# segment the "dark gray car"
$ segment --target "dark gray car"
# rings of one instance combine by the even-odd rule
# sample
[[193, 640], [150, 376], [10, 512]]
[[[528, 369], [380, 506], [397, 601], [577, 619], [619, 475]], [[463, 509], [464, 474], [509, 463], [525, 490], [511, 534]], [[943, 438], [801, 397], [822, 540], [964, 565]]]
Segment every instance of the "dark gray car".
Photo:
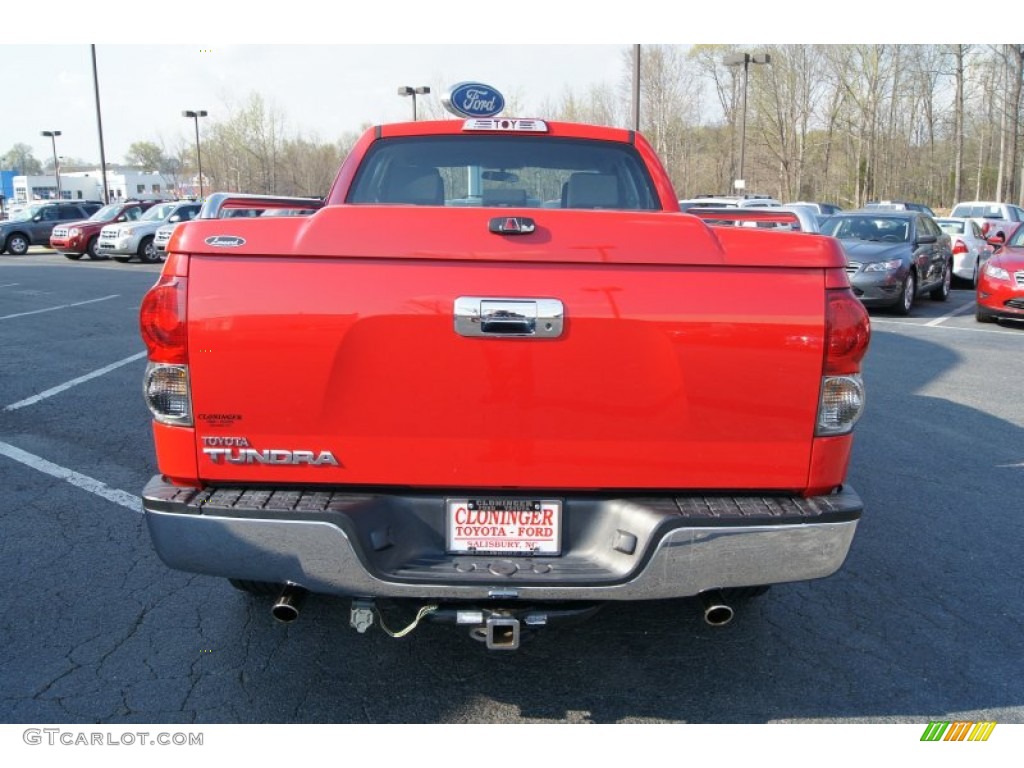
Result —
[[13, 255], [24, 255], [31, 245], [49, 245], [50, 236], [55, 225], [62, 223], [87, 219], [103, 206], [97, 202], [70, 201], [64, 202], [41, 203], [29, 205], [13, 218], [0, 223], [0, 253], [7, 252]]
[[909, 313], [917, 296], [927, 291], [933, 300], [944, 301], [949, 297], [952, 275], [952, 255], [949, 235], [942, 232], [932, 217], [917, 211], [872, 211], [840, 212], [826, 220], [822, 226], [822, 233], [839, 238], [847, 258], [847, 272], [855, 294], [867, 307], [889, 307], [902, 316]]

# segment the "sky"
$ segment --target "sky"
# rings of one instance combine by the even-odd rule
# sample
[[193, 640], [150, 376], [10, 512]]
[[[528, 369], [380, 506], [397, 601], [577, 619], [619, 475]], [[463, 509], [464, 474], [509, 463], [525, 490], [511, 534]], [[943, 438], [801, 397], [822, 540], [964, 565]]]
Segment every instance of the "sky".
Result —
[[[194, 122], [181, 116], [182, 110], [207, 110], [208, 120], [224, 120], [232, 111], [229, 105], [245, 102], [254, 91], [285, 115], [287, 135], [300, 132], [330, 142], [370, 124], [411, 119], [411, 99], [397, 95], [398, 86], [432, 86], [432, 94], [417, 97], [422, 119], [425, 99], [439, 100], [438, 89], [466, 80], [481, 81], [535, 106], [567, 89], [583, 92], [589, 85], [604, 82], [617, 83], [623, 72], [623, 53], [630, 45], [443, 46], [388, 44], [366, 45], [107, 45], [95, 44], [105, 149], [108, 162], [120, 162], [131, 144], [137, 141], [163, 142], [169, 151], [182, 139], [194, 142]], [[0, 46], [0, 71], [9, 73], [25, 61], [31, 62], [27, 77], [7, 78], [4, 102], [22, 105], [16, 110], [4, 109], [0, 122], [0, 155], [18, 142], [33, 146], [34, 156], [42, 162], [53, 156], [51, 141], [40, 132], [58, 130], [57, 155], [99, 161], [99, 149], [90, 43], [77, 44]]]
[[[255, 92], [285, 116], [287, 134], [333, 141], [368, 124], [410, 119], [411, 100], [397, 95], [399, 85], [430, 85], [435, 105], [447, 87], [464, 80], [488, 83], [537, 114], [544, 103], [556, 103], [567, 91], [580, 94], [597, 85], [619, 86], [626, 71], [624, 56], [634, 43], [873, 42], [879, 28], [872, 10], [885, 9], [886, 29], [898, 37], [883, 42], [944, 41], [929, 34], [927, 18], [913, 9], [875, 0], [860, 0], [857, 14], [839, 24], [822, 15], [820, 3], [789, 0], [782, 6], [762, 0], [732, 0], [717, 4], [639, 0], [618, 4], [561, 0], [517, 0], [511, 4], [463, 0], [386, 0], [357, 4], [305, 0], [297, 4], [251, 0], [243, 5], [219, 0], [174, 5], [142, 4], [103, 14], [92, 4], [51, 0], [46, 5], [8, 4], [0, 15], [7, 43], [0, 44], [0, 155], [17, 143], [28, 144], [42, 163], [53, 158], [52, 143], [40, 132], [60, 130], [56, 154], [98, 163], [100, 154], [90, 46], [95, 44], [106, 161], [119, 164], [133, 141], [151, 141], [172, 151], [183, 142], [194, 142], [195, 123], [181, 116], [182, 110], [206, 110], [215, 122]], [[40, 7], [54, 23], [43, 23]], [[186, 34], [197, 42], [183, 43]]]

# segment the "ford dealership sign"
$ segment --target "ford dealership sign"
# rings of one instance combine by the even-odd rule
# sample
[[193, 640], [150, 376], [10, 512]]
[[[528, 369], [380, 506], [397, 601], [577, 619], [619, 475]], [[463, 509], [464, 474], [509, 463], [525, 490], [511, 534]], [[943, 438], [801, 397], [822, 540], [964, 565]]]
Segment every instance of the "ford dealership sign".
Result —
[[485, 84], [474, 82], [461, 82], [451, 87], [442, 100], [443, 104], [449, 111], [458, 116], [467, 118], [492, 117], [500, 113], [505, 107], [504, 98], [498, 90]]

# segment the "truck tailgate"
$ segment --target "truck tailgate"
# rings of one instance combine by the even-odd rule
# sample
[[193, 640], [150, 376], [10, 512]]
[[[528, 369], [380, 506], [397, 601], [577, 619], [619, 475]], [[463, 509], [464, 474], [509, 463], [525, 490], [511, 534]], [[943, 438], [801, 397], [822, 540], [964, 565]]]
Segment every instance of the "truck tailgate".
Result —
[[[188, 342], [200, 477], [209, 481], [501, 488], [800, 489], [807, 481], [823, 356], [824, 270], [817, 268], [693, 264], [531, 263], [528, 268], [501, 262], [390, 257], [271, 257], [233, 253], [229, 255], [192, 255], [189, 266]], [[564, 308], [564, 326], [557, 338], [471, 337], [456, 332], [453, 307], [460, 297], [558, 300]], [[329, 450], [336, 461], [294, 461], [295, 455], [317, 457]]]

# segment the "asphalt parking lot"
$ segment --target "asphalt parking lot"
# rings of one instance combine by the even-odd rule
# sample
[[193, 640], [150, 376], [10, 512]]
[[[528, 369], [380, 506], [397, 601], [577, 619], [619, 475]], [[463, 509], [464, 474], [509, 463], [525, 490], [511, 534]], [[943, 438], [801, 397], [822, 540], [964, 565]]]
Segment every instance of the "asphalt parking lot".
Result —
[[312, 598], [298, 621], [284, 626], [270, 618], [270, 600], [251, 600], [221, 580], [170, 571], [154, 555], [137, 498], [155, 469], [148, 413], [140, 395], [144, 358], [135, 315], [160, 266], [73, 261], [35, 249], [25, 257], [0, 256], [0, 572], [6, 588], [0, 591], [0, 719], [7, 723], [466, 722], [917, 723], [961, 719], [1024, 723], [1024, 610], [1020, 563], [1024, 477], [1024, 325], [975, 323], [972, 291], [959, 289], [944, 304], [922, 299], [910, 318], [873, 314], [873, 342], [864, 366], [869, 408], [858, 428], [850, 480], [867, 505], [848, 562], [835, 577], [782, 586], [738, 608], [735, 621], [723, 628], [705, 626], [695, 600], [612, 606], [586, 624], [541, 634], [515, 654], [489, 653], [459, 630], [427, 624], [401, 640], [350, 631], [346, 601]]

